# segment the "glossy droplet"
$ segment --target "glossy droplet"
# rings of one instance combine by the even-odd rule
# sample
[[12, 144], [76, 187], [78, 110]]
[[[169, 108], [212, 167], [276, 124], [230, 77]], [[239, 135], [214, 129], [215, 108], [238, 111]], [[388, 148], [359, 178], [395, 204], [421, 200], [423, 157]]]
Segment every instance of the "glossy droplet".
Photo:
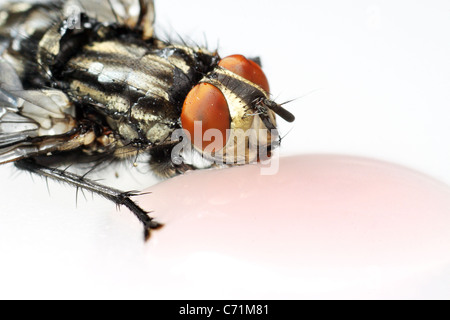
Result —
[[258, 64], [253, 61], [249, 60], [241, 55], [232, 55], [227, 57], [226, 57], [219, 62], [219, 66], [220, 66], [262, 87], [265, 91], [270, 92], [269, 84], [266, 76], [261, 68]]
[[[189, 93], [184, 102], [181, 117], [182, 127], [189, 132], [191, 136], [191, 140], [197, 148], [203, 150], [213, 142], [215, 146], [222, 148], [226, 145], [227, 137], [227, 129], [230, 129], [230, 116], [227, 102], [221, 91], [211, 84], [202, 83], [195, 86]], [[210, 141], [204, 139], [205, 132], [211, 129], [217, 129], [221, 134], [221, 141], [217, 140], [216, 136], [213, 131], [214, 138]], [[196, 132], [195, 125], [196, 121], [202, 121], [202, 128], [201, 132]], [[200, 133], [202, 138], [197, 138]], [[216, 147], [214, 151], [218, 151]]]

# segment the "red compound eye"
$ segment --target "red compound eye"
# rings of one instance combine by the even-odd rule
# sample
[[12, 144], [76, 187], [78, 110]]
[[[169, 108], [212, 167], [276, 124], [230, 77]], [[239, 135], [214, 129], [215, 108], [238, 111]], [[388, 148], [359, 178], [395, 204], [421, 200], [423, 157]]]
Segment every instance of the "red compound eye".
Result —
[[232, 55], [222, 59], [218, 65], [258, 85], [266, 91], [270, 92], [268, 81], [264, 73], [259, 65], [253, 61], [247, 59], [241, 55]]
[[[189, 93], [184, 102], [181, 117], [182, 127], [190, 133], [191, 139], [196, 147], [203, 150], [212, 143], [214, 143], [214, 151], [218, 151], [218, 147], [222, 148], [226, 145], [227, 137], [227, 129], [230, 129], [230, 116], [227, 102], [221, 91], [211, 84], [202, 83], [195, 86]], [[208, 139], [204, 139], [204, 133], [210, 129], [214, 129], [219, 130], [222, 135], [222, 140], [218, 141], [214, 132], [210, 131], [215, 138]], [[202, 132], [196, 132], [195, 127], [195, 121], [202, 121]]]

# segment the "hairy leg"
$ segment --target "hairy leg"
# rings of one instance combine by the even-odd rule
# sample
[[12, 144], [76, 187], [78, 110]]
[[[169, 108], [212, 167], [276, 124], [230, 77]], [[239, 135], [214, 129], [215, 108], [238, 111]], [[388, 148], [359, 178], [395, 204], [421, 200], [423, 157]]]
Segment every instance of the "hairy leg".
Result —
[[139, 194], [138, 192], [124, 192], [101, 184], [70, 172], [63, 170], [49, 167], [39, 164], [33, 159], [26, 159], [15, 162], [17, 168], [48, 178], [67, 183], [75, 187], [90, 191], [94, 193], [102, 196], [112, 201], [117, 205], [126, 207], [137, 217], [144, 227], [144, 235], [146, 240], [149, 239], [152, 229], [156, 229], [162, 226], [162, 225], [155, 221], [148, 214], [148, 213], [138, 206], [138, 205], [130, 198]]

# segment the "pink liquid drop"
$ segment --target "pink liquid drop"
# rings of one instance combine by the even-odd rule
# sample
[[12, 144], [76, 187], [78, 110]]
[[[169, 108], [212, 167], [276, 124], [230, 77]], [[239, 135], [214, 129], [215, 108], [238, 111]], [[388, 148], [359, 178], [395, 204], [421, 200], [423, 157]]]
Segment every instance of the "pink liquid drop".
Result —
[[160, 285], [185, 297], [184, 292], [193, 298], [450, 298], [450, 188], [444, 184], [420, 173], [395, 165], [363, 158], [318, 155], [281, 158], [278, 172], [273, 175], [261, 175], [261, 165], [251, 165], [221, 170], [208, 170], [192, 172], [161, 183], [151, 188], [152, 194], [140, 197], [138, 201], [146, 208], [151, 208], [155, 217], [166, 226], [162, 229], [154, 232], [146, 252], [154, 261], [154, 269], [150, 272], [163, 275]]

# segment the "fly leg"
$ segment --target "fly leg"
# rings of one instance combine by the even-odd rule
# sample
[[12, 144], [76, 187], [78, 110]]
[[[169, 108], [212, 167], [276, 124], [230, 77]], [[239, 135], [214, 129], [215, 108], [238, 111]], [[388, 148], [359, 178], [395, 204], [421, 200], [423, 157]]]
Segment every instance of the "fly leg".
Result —
[[125, 192], [103, 185], [96, 182], [66, 171], [54, 168], [47, 167], [39, 164], [31, 158], [20, 160], [15, 162], [15, 166], [20, 169], [31, 172], [44, 177], [67, 183], [70, 185], [87, 190], [102, 196], [114, 202], [118, 206], [125, 206], [133, 213], [144, 226], [144, 231], [145, 240], [149, 239], [151, 230], [160, 228], [162, 225], [155, 221], [150, 216], [149, 218], [148, 213], [138, 206], [130, 197], [137, 195], [137, 193], [131, 192]]
[[182, 174], [190, 170], [194, 170], [194, 167], [188, 164], [183, 163], [179, 164], [175, 164], [172, 160], [171, 154], [174, 146], [177, 142], [175, 143], [169, 143], [165, 145], [156, 146], [150, 149], [149, 152], [151, 156], [149, 163], [153, 173], [163, 178], [169, 178], [174, 176], [178, 174]]

